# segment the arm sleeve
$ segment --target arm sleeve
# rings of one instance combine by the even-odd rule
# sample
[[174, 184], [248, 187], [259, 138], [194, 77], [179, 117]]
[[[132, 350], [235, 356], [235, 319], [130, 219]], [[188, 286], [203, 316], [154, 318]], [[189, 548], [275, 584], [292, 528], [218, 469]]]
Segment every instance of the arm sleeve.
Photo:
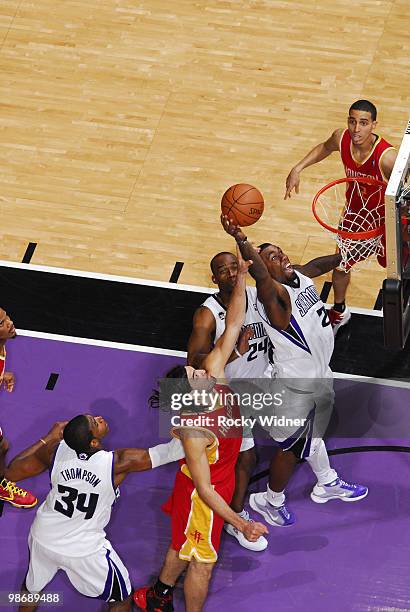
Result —
[[154, 447], [148, 449], [149, 454], [151, 459], [152, 469], [181, 459], [185, 456], [182, 444], [180, 440], [174, 437], [170, 442], [163, 444], [158, 445]]

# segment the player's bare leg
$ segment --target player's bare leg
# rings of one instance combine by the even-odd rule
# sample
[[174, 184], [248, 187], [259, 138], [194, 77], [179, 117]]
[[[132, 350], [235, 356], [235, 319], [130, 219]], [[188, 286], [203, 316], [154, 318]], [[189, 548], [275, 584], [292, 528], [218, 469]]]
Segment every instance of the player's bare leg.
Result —
[[334, 305], [328, 312], [329, 318], [332, 325], [335, 336], [338, 330], [338, 329], [349, 321], [351, 316], [349, 309], [345, 306], [345, 299], [348, 286], [350, 282], [350, 272], [345, 273], [345, 272], [334, 268], [332, 276], [332, 280], [334, 295]]
[[334, 268], [332, 275], [332, 282], [334, 294], [334, 303], [337, 304], [343, 303], [345, 300], [347, 289], [350, 282], [351, 272], [344, 273], [346, 272]]
[[[19, 606], [18, 611], [19, 612], [34, 612], [38, 609], [38, 605], [28, 605], [26, 606]], [[21, 593], [29, 595], [29, 593], [27, 590], [26, 586], [25, 581], [24, 581], [21, 587]]]
[[237, 513], [241, 513], [244, 508], [244, 502], [249, 483], [249, 479], [253, 472], [256, 464], [256, 454], [254, 446], [253, 448], [247, 450], [239, 453], [238, 459], [235, 468], [235, 489], [231, 504], [231, 508]]
[[178, 578], [186, 568], [189, 562], [184, 560], [179, 559], [178, 552], [169, 546], [165, 559], [164, 563], [159, 576], [160, 581], [167, 585], [174, 586]]
[[279, 448], [270, 463], [269, 480], [269, 488], [276, 493], [281, 493], [287, 485], [294, 471], [297, 461], [295, 454], [289, 451], [284, 451]]
[[184, 583], [184, 588], [186, 612], [201, 612], [207, 596], [210, 578], [215, 564], [213, 563], [204, 563], [196, 561], [196, 559], [192, 558], [188, 568]]
[[109, 610], [112, 610], [116, 612], [130, 612], [132, 609], [132, 598], [131, 594], [128, 598], [123, 601], [119, 602], [113, 602], [109, 603]]

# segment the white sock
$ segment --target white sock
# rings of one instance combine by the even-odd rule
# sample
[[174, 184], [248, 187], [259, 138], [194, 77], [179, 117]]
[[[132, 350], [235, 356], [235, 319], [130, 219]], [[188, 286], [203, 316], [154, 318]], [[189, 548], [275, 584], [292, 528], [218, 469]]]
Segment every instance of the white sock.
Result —
[[317, 447], [312, 456], [308, 457], [307, 461], [315, 474], [319, 485], [324, 485], [333, 482], [338, 476], [337, 472], [330, 467], [328, 453], [324, 442], [321, 438], [317, 445]]
[[267, 488], [266, 497], [268, 502], [272, 505], [277, 508], [283, 505], [285, 501], [286, 497], [285, 496], [284, 491], [278, 492], [276, 492], [270, 489], [268, 484]]
[[241, 512], [237, 513], [239, 517], [246, 519], [248, 515], [247, 511], [243, 510]]

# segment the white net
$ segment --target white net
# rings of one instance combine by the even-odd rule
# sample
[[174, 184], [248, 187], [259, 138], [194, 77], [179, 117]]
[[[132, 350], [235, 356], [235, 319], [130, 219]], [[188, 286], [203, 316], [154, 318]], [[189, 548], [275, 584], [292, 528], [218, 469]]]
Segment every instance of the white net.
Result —
[[[384, 201], [385, 184], [378, 181], [370, 181], [364, 178], [342, 180], [329, 187], [316, 197], [315, 210], [318, 219], [331, 233], [338, 245], [342, 257], [341, 268], [347, 273], [352, 266], [361, 267], [367, 262], [371, 256], [376, 256], [381, 264], [385, 266], [384, 257], [384, 216], [385, 212]], [[370, 232], [370, 235], [360, 235], [364, 232]]]

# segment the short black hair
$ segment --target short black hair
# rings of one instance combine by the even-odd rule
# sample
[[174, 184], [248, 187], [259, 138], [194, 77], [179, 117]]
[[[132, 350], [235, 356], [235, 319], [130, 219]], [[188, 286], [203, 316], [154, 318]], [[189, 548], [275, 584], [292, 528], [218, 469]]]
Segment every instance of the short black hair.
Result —
[[236, 257], [233, 253], [229, 252], [219, 252], [211, 259], [210, 263], [210, 267], [213, 274], [217, 273], [216, 272], [215, 267], [215, 263], [216, 259], [222, 255], [230, 255], [236, 259]]
[[260, 253], [265, 249], [270, 246], [274, 246], [270, 243], [262, 243], [262, 244], [258, 246], [259, 252]]
[[90, 451], [90, 444], [93, 437], [90, 427], [89, 421], [86, 415], [82, 414], [70, 420], [64, 428], [63, 435], [64, 440], [69, 447], [78, 453], [82, 452], [86, 453]]
[[159, 408], [166, 411], [170, 410], [172, 395], [175, 394], [181, 394], [183, 395], [191, 392], [191, 387], [188, 378], [185, 366], [181, 365], [177, 365], [172, 368], [166, 373], [165, 378], [159, 380], [159, 389], [155, 389], [149, 398], [149, 405], [153, 408]]
[[377, 110], [374, 104], [371, 102], [367, 100], [357, 100], [357, 101], [353, 103], [349, 109], [349, 115], [351, 110], [357, 110], [366, 112], [370, 113], [372, 120], [372, 121], [376, 121], [377, 117]]

